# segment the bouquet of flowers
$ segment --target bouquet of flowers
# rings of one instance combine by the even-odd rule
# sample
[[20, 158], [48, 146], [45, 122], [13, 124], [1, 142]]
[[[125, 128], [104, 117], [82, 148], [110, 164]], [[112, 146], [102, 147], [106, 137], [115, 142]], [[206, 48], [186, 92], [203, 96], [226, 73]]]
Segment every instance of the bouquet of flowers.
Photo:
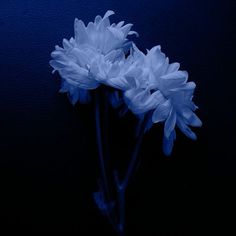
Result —
[[[116, 24], [110, 22], [109, 17], [115, 13], [109, 9], [103, 17], [96, 16], [94, 22], [89, 22], [86, 27], [83, 21], [75, 19], [74, 26], [74, 30], [75, 36], [67, 40], [63, 38], [63, 47], [55, 46], [55, 50], [51, 53], [52, 59], [49, 64], [54, 68], [53, 72], [58, 71], [62, 79], [60, 92], [67, 93], [72, 104], [81, 103], [89, 103], [94, 96], [95, 102], [95, 113], [98, 154], [101, 172], [101, 176], [98, 182], [99, 186], [99, 190], [94, 193], [94, 199], [99, 209], [107, 218], [119, 235], [124, 235], [125, 229], [125, 193], [131, 177], [137, 164], [137, 158], [144, 133], [151, 128], [153, 124], [160, 123], [164, 123], [163, 144], [163, 151], [165, 155], [170, 155], [172, 151], [174, 142], [176, 138], [176, 126], [189, 138], [196, 140], [196, 136], [189, 126], [200, 127], [202, 123], [195, 113], [197, 107], [192, 100], [194, 91], [196, 86], [194, 82], [188, 82], [188, 72], [179, 69], [180, 63], [170, 63], [168, 58], [161, 50], [161, 46], [155, 46], [145, 53], [139, 50], [135, 43], [127, 39], [131, 35], [139, 36], [137, 32], [131, 30], [132, 24], [126, 24], [122, 21]], [[102, 139], [100, 114], [102, 98], [101, 93], [106, 93], [105, 99], [116, 109], [122, 109], [126, 111], [130, 110], [138, 119], [137, 143], [135, 147], [125, 174], [122, 179], [117, 170], [112, 171], [112, 176], [108, 176], [107, 167], [104, 158], [104, 147]], [[113, 185], [108, 181], [113, 178]], [[115, 193], [111, 189], [116, 189]]]

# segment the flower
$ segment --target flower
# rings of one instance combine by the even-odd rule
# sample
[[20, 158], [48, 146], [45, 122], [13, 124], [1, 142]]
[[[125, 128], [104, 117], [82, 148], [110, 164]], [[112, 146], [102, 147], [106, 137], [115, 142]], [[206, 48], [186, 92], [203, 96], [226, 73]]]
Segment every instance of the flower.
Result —
[[[168, 155], [171, 153], [176, 136], [175, 129], [176, 125], [186, 136], [192, 139], [196, 139], [196, 136], [188, 126], [194, 126], [198, 127], [202, 125], [201, 121], [194, 113], [197, 107], [192, 100], [194, 91], [196, 86], [194, 82], [188, 82], [188, 73], [179, 69], [180, 63], [169, 63], [169, 59], [161, 51], [161, 46], [155, 46], [145, 54], [140, 51], [136, 46], [127, 39], [128, 35], [137, 34], [135, 31], [131, 31], [132, 24], [125, 24], [123, 20], [117, 24], [110, 24], [109, 17], [115, 13], [110, 10], [105, 13], [104, 17], [96, 16], [94, 22], [89, 22], [86, 27], [82, 20], [75, 19], [74, 25], [75, 37], [69, 40], [63, 39], [63, 47], [56, 46], [54, 51], [51, 53], [52, 59], [49, 64], [54, 68], [53, 72], [58, 71], [62, 79], [60, 92], [66, 92], [74, 105], [76, 102], [87, 103], [90, 99], [90, 95], [89, 91], [95, 89], [102, 83], [117, 90], [109, 97], [113, 106], [118, 107], [122, 103], [118, 90], [123, 92], [123, 99], [129, 109], [141, 119], [148, 113], [148, 118], [146, 122], [146, 130], [151, 127], [153, 123], [165, 122], [164, 127], [163, 150]], [[130, 55], [126, 56], [127, 49], [130, 49]]]
[[98, 60], [100, 62], [96, 64], [91, 66], [91, 73], [92, 73], [96, 76], [96, 80], [101, 83], [105, 84], [113, 88], [123, 91], [130, 89], [134, 84], [135, 82], [135, 78], [142, 72], [140, 68], [136, 66], [134, 59], [131, 54], [126, 58], [124, 53], [123, 52], [118, 56], [117, 54], [115, 60], [113, 59], [105, 60], [107, 59], [101, 56]]
[[169, 63], [169, 60], [161, 50], [160, 46], [153, 47], [150, 51], [148, 50], [146, 55], [139, 50], [134, 44], [133, 47], [134, 49], [132, 53], [136, 66], [142, 69], [142, 73], [137, 76], [135, 80], [135, 86], [124, 92], [124, 98], [127, 105], [132, 111], [135, 114], [141, 117], [148, 112], [151, 112], [151, 118], [147, 123], [148, 127], [154, 123], [165, 122], [164, 127], [163, 150], [166, 155], [170, 155], [172, 150], [174, 141], [176, 138], [175, 126], [177, 125], [180, 130], [188, 137], [194, 140], [196, 139], [196, 135], [188, 126], [198, 127], [203, 124], [194, 112], [198, 108], [192, 101], [194, 90], [196, 86], [194, 82], [187, 82], [188, 78], [188, 72], [179, 70], [180, 64], [178, 63]]
[[67, 92], [72, 103], [74, 104], [78, 101], [82, 103], [85, 103], [89, 101], [89, 90], [95, 89], [99, 86], [101, 82], [106, 83], [107, 75], [105, 78], [105, 73], [101, 73], [97, 76], [97, 68], [102, 68], [103, 72], [109, 71], [114, 72], [114, 68], [113, 63], [118, 60], [122, 59], [126, 50], [130, 47], [130, 43], [127, 39], [127, 36], [133, 34], [138, 34], [135, 32], [130, 30], [133, 24], [128, 24], [124, 25], [124, 21], [122, 21], [117, 24], [110, 24], [109, 17], [115, 13], [109, 10], [105, 14], [103, 18], [97, 15], [94, 22], [89, 22], [87, 26], [85, 26], [83, 21], [75, 19], [74, 25], [75, 37], [69, 40], [63, 39], [63, 47], [56, 46], [55, 50], [51, 53], [52, 59], [49, 64], [54, 68], [53, 72], [58, 71], [62, 79], [62, 85], [61, 92]]

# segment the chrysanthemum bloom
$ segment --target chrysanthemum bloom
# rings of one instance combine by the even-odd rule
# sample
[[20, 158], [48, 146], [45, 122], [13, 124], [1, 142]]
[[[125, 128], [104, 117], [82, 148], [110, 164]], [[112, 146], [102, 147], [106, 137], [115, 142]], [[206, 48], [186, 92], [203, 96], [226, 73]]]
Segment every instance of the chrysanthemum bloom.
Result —
[[187, 82], [188, 78], [188, 72], [179, 70], [180, 64], [178, 63], [169, 64], [169, 60], [161, 50], [160, 46], [153, 47], [145, 56], [134, 44], [133, 58], [135, 56], [136, 66], [142, 69], [142, 73], [136, 79], [135, 86], [124, 93], [126, 103], [134, 114], [141, 116], [148, 112], [152, 112], [151, 121], [152, 123], [165, 122], [164, 127], [163, 150], [166, 155], [170, 155], [172, 150], [174, 141], [176, 138], [175, 126], [177, 125], [180, 130], [188, 137], [194, 140], [196, 139], [196, 134], [190, 130], [189, 126], [198, 127], [202, 125], [200, 120], [194, 112], [197, 108], [192, 100], [195, 87], [196, 87], [194, 82]]
[[100, 62], [95, 65], [97, 66], [93, 66], [91, 67], [91, 71], [95, 76], [96, 74], [96, 80], [101, 83], [103, 83], [113, 88], [123, 91], [125, 91], [131, 88], [135, 85], [135, 78], [143, 71], [138, 67], [137, 67], [133, 57], [134, 56], [130, 55], [126, 58], [124, 53], [123, 52], [118, 56], [117, 54], [116, 59], [117, 60], [107, 60], [103, 57], [100, 58]]
[[89, 91], [98, 87], [101, 82], [106, 83], [106, 77], [101, 78], [101, 72], [97, 80], [97, 68], [102, 68], [103, 71], [113, 71], [112, 65], [115, 61], [120, 60], [123, 56], [124, 51], [128, 48], [130, 43], [127, 39], [128, 34], [129, 35], [137, 33], [130, 30], [133, 24], [126, 24], [125, 26], [123, 21], [116, 24], [110, 24], [109, 17], [115, 12], [111, 11], [107, 11], [103, 18], [97, 15], [94, 22], [89, 22], [87, 26], [84, 25], [83, 21], [75, 19], [74, 25], [75, 37], [69, 40], [63, 39], [63, 48], [56, 46], [51, 55], [53, 59], [50, 61], [50, 65], [54, 68], [54, 71], [58, 71], [62, 79], [62, 83], [61, 92], [67, 92], [72, 103], [74, 104], [78, 101], [82, 103], [89, 101]]

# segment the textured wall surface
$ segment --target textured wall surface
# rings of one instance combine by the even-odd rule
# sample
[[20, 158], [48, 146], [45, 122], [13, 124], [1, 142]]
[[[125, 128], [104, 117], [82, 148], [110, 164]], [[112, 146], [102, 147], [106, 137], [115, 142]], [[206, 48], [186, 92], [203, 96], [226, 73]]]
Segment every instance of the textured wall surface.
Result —
[[[111, 18], [115, 21], [123, 20], [134, 23], [134, 30], [138, 31], [141, 37], [136, 40], [138, 46], [144, 50], [158, 44], [162, 45], [162, 49], [169, 57], [172, 62], [177, 61], [181, 63], [181, 68], [189, 72], [191, 80], [196, 82], [195, 102], [200, 108], [198, 113], [203, 122], [203, 128], [196, 130], [199, 140], [192, 142], [179, 133], [172, 158], [165, 158], [161, 151], [161, 127], [156, 127], [146, 136], [141, 154], [142, 158], [142, 165], [127, 195], [127, 212], [128, 235], [194, 235], [206, 222], [207, 217], [198, 217], [205, 215], [205, 210], [217, 213], [220, 206], [216, 210], [213, 200], [209, 201], [208, 208], [203, 207], [208, 192], [213, 199], [221, 192], [229, 194], [227, 186], [231, 185], [232, 178], [225, 184], [207, 176], [235, 176], [236, 162], [234, 158], [235, 130], [235, 103], [233, 98], [235, 86], [235, 55], [233, 51], [235, 40], [235, 17], [236, 5], [235, 1], [203, 0], [198, 1], [180, 0], [125, 0], [113, 1], [103, 0], [99, 1], [91, 0], [41, 0], [0, 0], [0, 194], [2, 199], [0, 203], [0, 231], [29, 232], [54, 232], [76, 233], [80, 235], [88, 235], [94, 231], [103, 235], [113, 235], [112, 231], [99, 213], [94, 205], [91, 193], [96, 190], [97, 162], [94, 122], [92, 106], [71, 106], [65, 95], [57, 94], [60, 84], [59, 75], [52, 75], [49, 64], [50, 54], [56, 44], [61, 44], [63, 38], [70, 38], [73, 34], [73, 23], [75, 16], [86, 22], [93, 20], [98, 13], [102, 15], [110, 8], [117, 13]], [[129, 152], [130, 133], [126, 131], [132, 118], [119, 124], [115, 118], [110, 120], [117, 125], [111, 125], [113, 133], [117, 132], [112, 147], [114, 158], [120, 158], [125, 163], [125, 153]], [[214, 224], [209, 228], [218, 230], [222, 228], [220, 224]]]

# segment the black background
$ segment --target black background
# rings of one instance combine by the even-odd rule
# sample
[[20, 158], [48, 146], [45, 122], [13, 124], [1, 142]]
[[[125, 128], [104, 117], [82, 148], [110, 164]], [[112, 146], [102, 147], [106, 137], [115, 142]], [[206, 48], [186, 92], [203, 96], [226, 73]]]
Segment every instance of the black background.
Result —
[[[73, 34], [73, 21], [76, 16], [85, 22], [92, 21], [97, 14], [103, 15], [110, 8], [117, 13], [111, 19], [115, 22], [122, 20], [134, 23], [134, 28], [141, 36], [135, 41], [142, 50], [160, 44], [172, 62], [177, 61], [181, 63], [181, 68], [189, 72], [191, 80], [196, 82], [197, 86], [194, 100], [200, 108], [198, 114], [203, 122], [203, 127], [196, 130], [198, 141], [192, 142], [179, 132], [172, 156], [168, 158], [163, 155], [161, 150], [162, 126], [156, 126], [146, 135], [141, 152], [142, 163], [135, 179], [131, 184], [127, 193], [127, 235], [201, 235], [206, 232], [209, 236], [221, 230], [224, 236], [226, 230], [230, 231], [230, 215], [233, 211], [233, 195], [236, 163], [234, 154], [235, 136], [235, 54], [234, 45], [236, 41], [235, 32], [235, 23], [236, 1], [204, 0], [197, 1], [181, 0], [122, 0], [118, 1], [64, 0], [57, 1], [53, 0], [1, 0], [0, 5], [0, 155], [0, 211], [1, 221], [0, 232], [53, 232], [75, 233], [79, 235], [89, 235], [94, 232], [104, 235], [113, 235], [112, 229], [101, 216], [94, 204], [91, 193], [97, 190], [96, 179], [98, 172], [94, 119], [92, 106], [71, 105], [65, 95], [58, 94], [60, 80], [58, 75], [52, 75], [49, 64], [50, 54], [56, 44], [61, 44], [63, 38], [70, 38]], [[134, 121], [131, 115], [120, 122], [111, 111], [110, 130], [114, 138], [110, 145], [113, 158], [121, 161], [124, 165], [133, 142], [131, 134], [133, 127], [130, 123]], [[222, 223], [227, 217], [227, 225]]]

